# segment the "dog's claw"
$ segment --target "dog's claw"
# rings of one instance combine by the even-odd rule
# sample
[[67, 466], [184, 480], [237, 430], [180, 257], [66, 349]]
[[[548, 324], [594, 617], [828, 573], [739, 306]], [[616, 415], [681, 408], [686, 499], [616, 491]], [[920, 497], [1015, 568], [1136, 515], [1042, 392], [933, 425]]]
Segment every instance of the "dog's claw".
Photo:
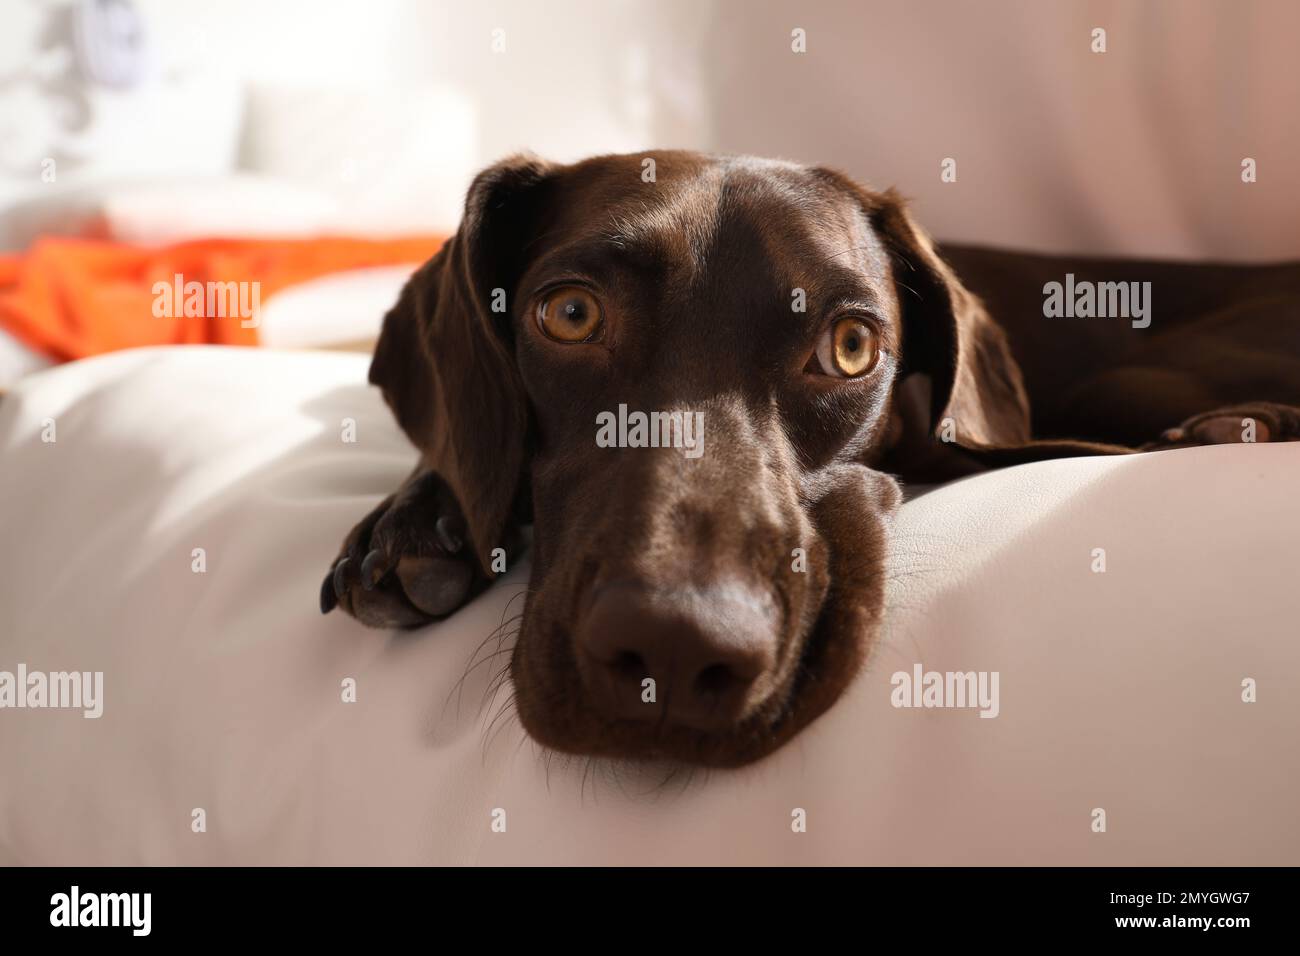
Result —
[[[369, 591], [374, 589], [378, 579], [374, 572], [376, 564], [385, 558], [380, 550], [376, 549], [370, 551], [363, 560], [360, 571], [361, 582], [365, 590]], [[377, 576], [382, 577], [386, 570]]]
[[337, 599], [341, 599], [347, 590], [347, 567], [349, 563], [349, 558], [343, 557], [335, 567], [333, 574], [333, 590]]
[[329, 574], [322, 584], [321, 607], [327, 613], [335, 607], [367, 625], [380, 628], [414, 628], [445, 617], [466, 603], [470, 596], [487, 585], [487, 578], [478, 574], [467, 523], [447, 483], [435, 472], [420, 472], [375, 507], [346, 535]]
[[463, 546], [464, 540], [464, 530], [459, 520], [452, 516], [444, 515], [437, 520], [435, 527], [435, 533], [442, 548], [449, 554], [457, 554]]
[[320, 608], [322, 614], [327, 614], [337, 606], [338, 601], [334, 587], [334, 574], [332, 570], [323, 579], [320, 591]]

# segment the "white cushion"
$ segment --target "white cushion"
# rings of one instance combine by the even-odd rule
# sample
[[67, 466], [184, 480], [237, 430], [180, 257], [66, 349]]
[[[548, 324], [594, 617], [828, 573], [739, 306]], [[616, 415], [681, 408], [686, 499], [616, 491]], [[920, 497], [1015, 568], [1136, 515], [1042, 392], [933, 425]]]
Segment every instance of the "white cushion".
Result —
[[[71, 84], [35, 83], [36, 71], [0, 89], [0, 249], [20, 249], [32, 239], [7, 222], [10, 204], [44, 200], [67, 189], [97, 188], [99, 184], [183, 177], [217, 177], [232, 170], [239, 143], [244, 97], [241, 85], [226, 66], [216, 71], [181, 70], [161, 79], [156, 77], [128, 91], [105, 88], [69, 77]], [[41, 72], [53, 69], [71, 51], [52, 46], [43, 54]], [[0, 38], [9, 32], [13, 19], [26, 5], [6, 4]], [[20, 77], [8, 67], [23, 60], [7, 58], [0, 48], [0, 62], [5, 64], [6, 79]], [[34, 5], [25, 18], [48, 17]], [[85, 116], [73, 105], [84, 96]], [[23, 56], [30, 59], [31, 46]]]
[[316, 186], [340, 199], [347, 234], [452, 233], [460, 222], [467, 188], [484, 161], [478, 150], [478, 112], [473, 101], [461, 90], [417, 85], [388, 90], [300, 88], [261, 84], [250, 91], [241, 152], [241, 166]]
[[385, 313], [397, 302], [402, 288], [420, 263], [345, 270], [289, 286], [271, 295], [262, 306], [258, 340], [265, 346], [276, 348], [308, 348], [378, 339]]
[[[471, 670], [460, 697], [451, 693], [483, 641], [518, 604], [528, 571], [522, 566], [451, 620], [412, 634], [382, 634], [316, 609], [319, 584], [344, 532], [403, 478], [415, 456], [365, 377], [366, 357], [192, 347], [118, 353], [29, 376], [0, 406], [0, 670], [103, 671], [103, 716], [91, 720], [72, 710], [0, 709], [0, 863], [672, 863], [1293, 864], [1300, 860], [1300, 752], [1294, 744], [1300, 709], [1300, 539], [1295, 487], [1300, 445], [1206, 448], [1119, 459], [1064, 460], [992, 473], [939, 489], [905, 505], [898, 521], [889, 624], [867, 672], [831, 711], [775, 756], [748, 768], [672, 780], [538, 753], [500, 698], [478, 707], [504, 655]], [[970, 709], [902, 709], [891, 706], [891, 675], [921, 662], [926, 670], [998, 671], [1001, 707], [993, 720]], [[1258, 681], [1258, 703], [1241, 701], [1245, 678]], [[793, 809], [806, 810], [807, 833], [791, 832]], [[341, 700], [344, 678], [356, 679], [357, 702]], [[1093, 573], [1093, 549], [1106, 549], [1106, 573]], [[493, 809], [506, 810], [506, 833], [492, 832]], [[1107, 832], [1092, 832], [1094, 808], [1106, 810]], [[356, 443], [341, 440], [343, 419], [356, 420]], [[192, 832], [193, 809], [206, 811], [206, 832]], [[193, 549], [205, 548], [206, 572], [193, 571]]]
[[240, 173], [225, 175], [112, 179], [85, 186], [53, 189], [47, 194], [27, 200], [0, 214], [0, 241], [15, 249], [23, 249], [43, 235], [81, 236], [144, 244], [162, 244], [212, 238], [262, 238], [314, 236], [325, 230], [345, 231], [340, 202], [323, 191], [287, 180], [262, 174]]

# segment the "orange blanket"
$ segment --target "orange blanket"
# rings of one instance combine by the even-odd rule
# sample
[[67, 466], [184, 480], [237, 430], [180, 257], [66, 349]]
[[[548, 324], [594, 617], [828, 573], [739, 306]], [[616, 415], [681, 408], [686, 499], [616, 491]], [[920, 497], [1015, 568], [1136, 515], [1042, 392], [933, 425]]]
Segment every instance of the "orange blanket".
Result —
[[154, 249], [98, 240], [49, 238], [38, 241], [24, 254], [0, 257], [0, 325], [26, 344], [60, 361], [131, 347], [175, 343], [256, 344], [258, 316], [252, 314], [273, 293], [289, 285], [346, 269], [424, 262], [435, 253], [443, 241], [441, 237], [421, 236], [391, 240], [328, 238], [293, 240], [200, 240]]

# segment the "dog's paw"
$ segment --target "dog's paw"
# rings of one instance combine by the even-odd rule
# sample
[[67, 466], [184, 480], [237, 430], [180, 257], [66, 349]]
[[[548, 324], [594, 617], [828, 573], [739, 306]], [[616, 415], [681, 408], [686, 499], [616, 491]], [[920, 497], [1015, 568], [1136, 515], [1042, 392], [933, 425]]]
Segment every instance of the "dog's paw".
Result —
[[1177, 427], [1166, 430], [1158, 441], [1143, 445], [1143, 450], [1153, 450], [1216, 444], [1300, 441], [1300, 408], [1266, 402], [1254, 402], [1212, 411], [1192, 417]]
[[446, 616], [465, 604], [481, 578], [468, 544], [465, 523], [454, 495], [439, 475], [429, 472], [414, 478], [378, 506], [350, 532], [321, 586], [320, 605], [323, 614], [337, 606], [372, 627], [413, 627]]

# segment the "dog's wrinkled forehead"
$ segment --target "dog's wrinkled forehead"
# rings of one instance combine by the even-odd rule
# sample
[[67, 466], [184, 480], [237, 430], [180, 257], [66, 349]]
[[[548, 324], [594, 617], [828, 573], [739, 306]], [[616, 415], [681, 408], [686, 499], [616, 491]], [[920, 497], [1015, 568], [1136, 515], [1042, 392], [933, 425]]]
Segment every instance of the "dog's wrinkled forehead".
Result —
[[737, 269], [762, 263], [761, 281], [776, 288], [805, 290], [809, 298], [824, 300], [851, 299], [891, 312], [893, 299], [889, 254], [857, 197], [819, 170], [779, 161], [738, 158], [667, 160], [657, 163], [649, 180], [644, 167], [623, 157], [581, 163], [567, 171], [568, 190], [577, 200], [566, 205], [567, 226], [552, 235], [567, 235], [570, 251], [604, 249], [629, 262], [660, 269], [664, 280], [696, 290], [734, 280]]

